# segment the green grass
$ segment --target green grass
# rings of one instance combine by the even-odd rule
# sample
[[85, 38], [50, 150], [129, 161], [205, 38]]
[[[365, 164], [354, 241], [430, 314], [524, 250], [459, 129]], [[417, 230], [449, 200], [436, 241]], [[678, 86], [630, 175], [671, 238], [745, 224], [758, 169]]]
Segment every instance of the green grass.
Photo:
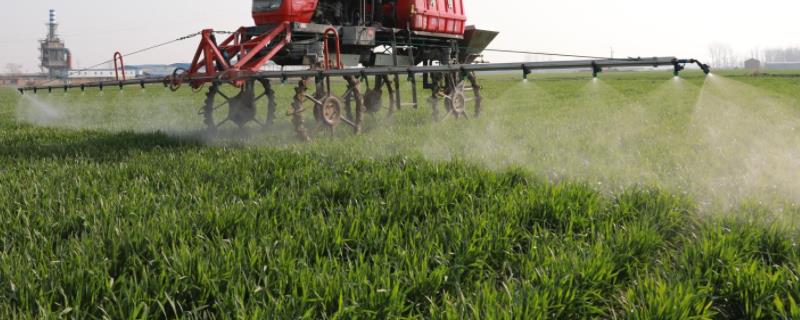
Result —
[[[765, 168], [751, 175], [734, 175], [741, 164], [736, 156], [748, 149], [783, 156], [777, 148], [795, 142], [796, 137], [781, 137], [798, 104], [797, 79], [732, 76], [715, 86], [694, 75], [673, 87], [668, 74], [608, 74], [594, 87], [581, 77], [546, 74], [525, 85], [506, 75], [488, 76], [486, 117], [471, 121], [431, 123], [428, 110], [403, 110], [391, 119], [369, 118], [366, 135], [354, 137], [342, 131], [307, 144], [293, 142], [289, 119], [281, 118], [274, 129], [243, 140], [203, 141], [193, 133], [200, 121], [194, 113], [203, 97], [182, 90], [173, 96], [153, 87], [144, 92], [41, 95], [40, 100], [57, 105], [58, 117], [35, 117], [12, 91], [0, 91], [0, 314], [0, 318], [366, 318], [517, 318], [750, 319], [800, 318], [800, 250], [795, 222], [793, 163], [761, 156]], [[701, 124], [737, 139], [735, 144], [723, 144], [698, 128]], [[733, 121], [752, 112], [755, 105], [769, 124]], [[708, 120], [721, 109], [737, 115], [722, 122]], [[289, 85], [280, 88], [282, 110], [286, 109]], [[747, 138], [757, 131], [772, 143]]]

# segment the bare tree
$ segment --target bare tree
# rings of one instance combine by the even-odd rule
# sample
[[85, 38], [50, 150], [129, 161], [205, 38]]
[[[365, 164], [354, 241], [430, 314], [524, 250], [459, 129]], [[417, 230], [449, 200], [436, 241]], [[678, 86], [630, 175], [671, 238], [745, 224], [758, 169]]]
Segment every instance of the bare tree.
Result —
[[12, 63], [8, 63], [5, 67], [7, 74], [12, 75], [16, 75], [21, 74], [22, 66], [23, 65]]
[[738, 58], [733, 50], [729, 45], [721, 43], [714, 43], [709, 46], [709, 51], [711, 58], [711, 64], [716, 68], [722, 69], [733, 68], [737, 67], [739, 64]]
[[794, 47], [795, 48], [790, 47], [788, 48], [771, 48], [764, 51], [764, 57], [766, 62], [775, 63], [800, 62], [800, 48]]
[[753, 47], [750, 52], [750, 58], [760, 60], [760, 61], [764, 61], [764, 55], [760, 47]]

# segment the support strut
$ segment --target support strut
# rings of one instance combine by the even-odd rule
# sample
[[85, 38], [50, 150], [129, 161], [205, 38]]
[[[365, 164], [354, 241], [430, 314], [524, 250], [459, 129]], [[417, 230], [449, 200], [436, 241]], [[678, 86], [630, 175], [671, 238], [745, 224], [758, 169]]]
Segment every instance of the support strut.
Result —
[[429, 99], [431, 105], [432, 111], [432, 115], [435, 121], [439, 119], [439, 115], [438, 104], [440, 96], [440, 86], [439, 86], [442, 76], [440, 73], [430, 73], [430, 88], [432, 93]]
[[214, 121], [213, 116], [215, 106], [214, 104], [216, 95], [219, 91], [219, 85], [216, 83], [212, 83], [206, 95], [204, 106], [202, 112], [205, 124], [208, 132], [211, 134], [217, 133], [216, 132], [217, 127]]
[[482, 104], [481, 87], [478, 83], [474, 72], [467, 73], [467, 78], [471, 85], [474, 96], [475, 102], [475, 118], [480, 117], [482, 110]]
[[267, 98], [268, 101], [267, 106], [267, 112], [266, 125], [272, 125], [276, 118], [275, 114], [276, 112], [277, 104], [275, 100], [275, 92], [272, 88], [271, 83], [269, 79], [259, 79], [264, 89], [264, 94]]
[[363, 98], [360, 92], [360, 83], [357, 77], [351, 76], [345, 76], [344, 78], [347, 82], [351, 90], [355, 104], [355, 113], [354, 126], [353, 124], [355, 134], [360, 134], [362, 131], [363, 115], [365, 111]]
[[295, 94], [290, 113], [292, 117], [292, 122], [295, 128], [296, 137], [304, 141], [310, 141], [310, 138], [304, 125], [304, 121], [302, 113], [305, 111], [303, 106], [307, 89], [307, 84], [308, 78], [302, 78], [295, 89]]
[[[389, 116], [393, 115], [395, 111], [399, 109], [399, 105], [396, 102], [398, 96], [395, 94], [399, 94], [399, 83], [395, 81], [394, 83], [388, 75], [384, 75], [383, 77], [386, 84], [387, 89], [389, 97], [389, 103], [388, 114]], [[397, 75], [394, 76], [397, 78]]]

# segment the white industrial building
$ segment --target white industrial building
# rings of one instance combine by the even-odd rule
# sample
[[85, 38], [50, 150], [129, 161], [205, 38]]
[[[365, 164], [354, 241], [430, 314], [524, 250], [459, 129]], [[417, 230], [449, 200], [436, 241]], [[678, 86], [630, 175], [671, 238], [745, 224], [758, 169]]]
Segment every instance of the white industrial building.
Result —
[[[68, 78], [73, 79], [116, 79], [116, 71], [113, 69], [93, 69], [89, 70], [76, 70], [68, 71]], [[138, 70], [128, 70], [126, 69], [124, 73], [126, 79], [133, 79], [140, 75]], [[120, 78], [122, 78], [122, 74], [119, 74]]]

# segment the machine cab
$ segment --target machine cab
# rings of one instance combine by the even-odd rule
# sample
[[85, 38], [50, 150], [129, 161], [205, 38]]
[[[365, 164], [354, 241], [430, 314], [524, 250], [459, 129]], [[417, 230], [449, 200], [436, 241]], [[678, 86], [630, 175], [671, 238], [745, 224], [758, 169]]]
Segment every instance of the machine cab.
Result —
[[307, 23], [311, 21], [319, 0], [253, 0], [252, 14], [256, 25], [263, 25], [276, 24], [286, 22], [294, 22]]

